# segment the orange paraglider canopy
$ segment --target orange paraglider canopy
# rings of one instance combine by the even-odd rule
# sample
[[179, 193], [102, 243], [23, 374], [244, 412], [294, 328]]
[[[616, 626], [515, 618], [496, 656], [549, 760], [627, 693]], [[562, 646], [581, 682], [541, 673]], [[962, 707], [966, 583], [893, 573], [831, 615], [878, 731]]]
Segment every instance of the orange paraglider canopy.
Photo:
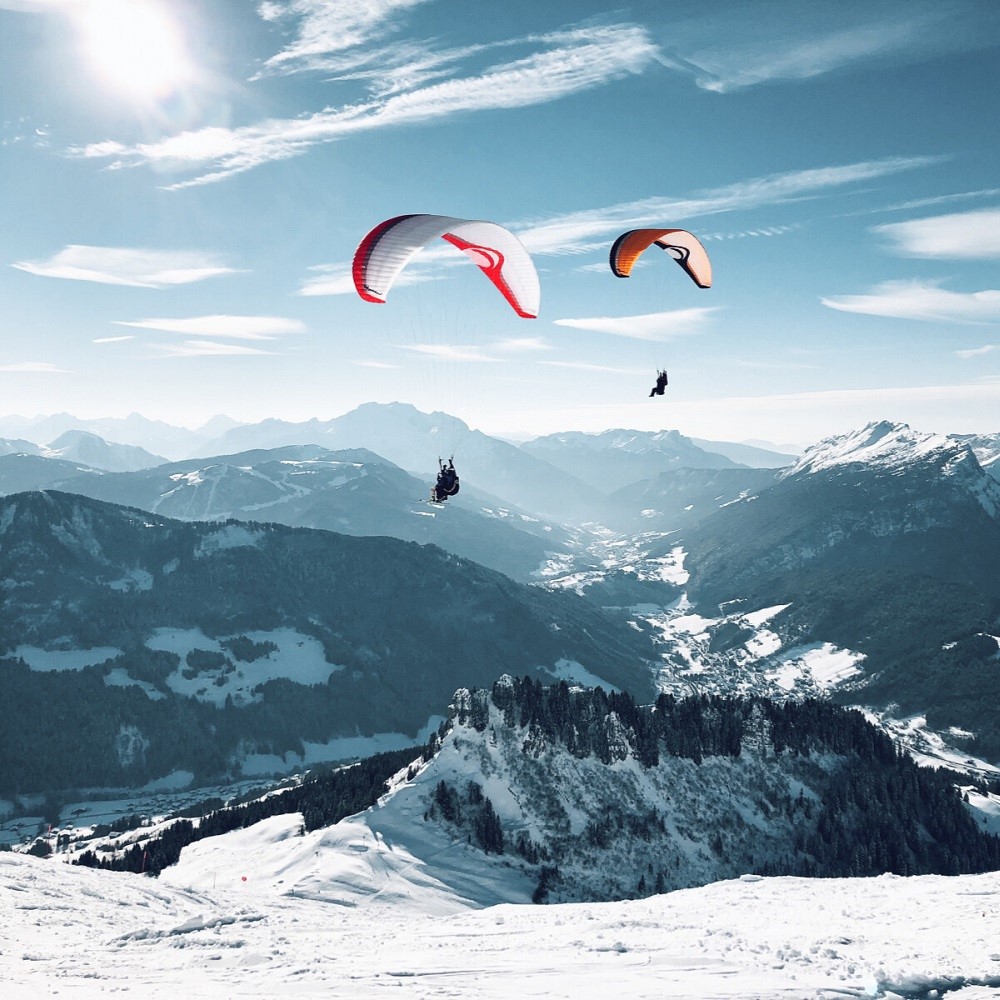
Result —
[[712, 282], [712, 271], [710, 259], [701, 242], [690, 232], [680, 229], [637, 229], [622, 234], [614, 243], [610, 252], [610, 268], [617, 277], [629, 277], [635, 262], [648, 247], [655, 244], [668, 252], [688, 274], [699, 287], [708, 288]]

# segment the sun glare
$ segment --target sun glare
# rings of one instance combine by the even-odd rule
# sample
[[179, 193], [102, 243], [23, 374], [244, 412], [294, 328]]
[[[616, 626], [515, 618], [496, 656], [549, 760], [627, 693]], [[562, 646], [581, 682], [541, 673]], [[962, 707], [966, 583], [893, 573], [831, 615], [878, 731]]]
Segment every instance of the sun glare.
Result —
[[141, 100], [152, 100], [169, 97], [190, 75], [191, 69], [180, 28], [164, 6], [155, 0], [88, 0], [78, 9], [85, 53], [106, 81], [117, 89]]

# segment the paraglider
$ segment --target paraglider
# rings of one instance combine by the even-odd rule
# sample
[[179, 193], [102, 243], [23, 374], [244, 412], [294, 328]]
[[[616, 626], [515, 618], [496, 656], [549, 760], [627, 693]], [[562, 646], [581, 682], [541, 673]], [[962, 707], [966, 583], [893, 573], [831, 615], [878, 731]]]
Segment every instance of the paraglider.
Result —
[[434, 503], [444, 503], [449, 497], [458, 494], [460, 487], [459, 478], [455, 469], [453, 457], [446, 465], [439, 457], [439, 471], [436, 483], [431, 489], [430, 501]]
[[[700, 288], [710, 288], [712, 283], [712, 269], [711, 262], [703, 245], [692, 233], [681, 229], [636, 229], [624, 233], [617, 238], [610, 250], [609, 262], [612, 273], [617, 277], [628, 278], [637, 260], [648, 248], [654, 244], [667, 252], [685, 271]], [[663, 396], [668, 382], [666, 369], [658, 369], [656, 382], [648, 396]]]
[[356, 291], [367, 302], [384, 303], [394, 281], [413, 256], [437, 238], [442, 238], [464, 253], [487, 275], [518, 315], [524, 318], [537, 318], [540, 301], [540, 284], [533, 261], [525, 248], [513, 233], [495, 223], [436, 215], [416, 214], [395, 217], [380, 223], [365, 236], [355, 252], [352, 271]]
[[665, 250], [688, 274], [700, 288], [710, 288], [712, 281], [712, 269], [709, 257], [700, 241], [690, 232], [680, 229], [636, 229], [620, 235], [611, 248], [609, 261], [612, 272], [619, 278], [628, 278], [635, 263], [645, 250], [654, 244]]
[[[493, 222], [427, 214], [412, 214], [393, 217], [378, 224], [360, 242], [353, 257], [352, 273], [355, 289], [366, 302], [385, 303], [393, 284], [415, 255], [440, 237], [472, 260], [490, 280], [520, 318], [537, 319], [540, 303], [540, 283], [533, 261], [524, 246], [512, 232]], [[453, 459], [446, 464], [439, 458], [439, 474], [430, 491], [430, 503], [440, 504], [458, 493], [460, 486]]]

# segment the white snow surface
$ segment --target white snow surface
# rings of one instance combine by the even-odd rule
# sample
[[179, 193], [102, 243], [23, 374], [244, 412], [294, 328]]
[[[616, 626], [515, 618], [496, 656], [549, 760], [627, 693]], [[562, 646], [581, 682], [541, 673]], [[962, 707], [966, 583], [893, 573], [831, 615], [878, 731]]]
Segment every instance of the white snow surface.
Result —
[[903, 467], [935, 456], [950, 457], [969, 453], [965, 446], [945, 436], [915, 431], [905, 424], [883, 421], [870, 423], [863, 428], [823, 440], [809, 448], [793, 466], [780, 472], [779, 478], [786, 478], [802, 474], [813, 473], [838, 466], [859, 463], [878, 466], [888, 469]]
[[309, 766], [319, 763], [363, 758], [384, 752], [402, 749], [410, 745], [426, 743], [430, 736], [445, 720], [445, 716], [432, 716], [415, 737], [399, 733], [378, 733], [368, 736], [338, 737], [322, 743], [303, 741], [304, 754], [288, 751], [282, 756], [274, 754], [250, 754], [240, 764], [241, 773], [247, 776], [272, 774], [276, 772], [287, 772], [298, 766]]
[[224, 667], [201, 670], [192, 677], [185, 677], [187, 655], [196, 650], [220, 653], [225, 651], [218, 640], [207, 636], [199, 629], [164, 628], [157, 628], [146, 644], [148, 648], [172, 652], [181, 657], [179, 668], [166, 678], [167, 685], [176, 693], [221, 706], [230, 694], [235, 704], [244, 704], [258, 699], [253, 689], [271, 679], [286, 678], [307, 685], [326, 683], [333, 672], [344, 669], [342, 665], [331, 664], [326, 660], [322, 642], [290, 628], [240, 633], [256, 643], [273, 642], [279, 649], [249, 663], [236, 660], [235, 669]]
[[388, 838], [373, 835], [364, 815], [300, 838], [297, 817], [281, 817], [187, 849], [181, 865], [158, 879], [83, 869], [12, 853], [0, 854], [0, 976], [6, 998], [97, 998], [119, 993], [157, 1000], [220, 1000], [239, 997], [452, 998], [752, 998], [761, 999], [933, 996], [936, 989], [953, 1000], [993, 1000], [1000, 995], [1000, 942], [997, 935], [1000, 874], [816, 880], [746, 877], [629, 902], [536, 906], [529, 904], [483, 904], [445, 889]]
[[839, 648], [830, 643], [814, 643], [804, 646], [794, 647], [781, 654], [771, 672], [775, 677], [779, 686], [788, 691], [793, 690], [799, 680], [806, 675], [819, 690], [825, 691], [861, 673], [860, 664], [866, 659], [865, 655], [852, 650]]
[[41, 672], [66, 671], [78, 671], [90, 666], [102, 663], [111, 658], [122, 655], [122, 651], [115, 647], [96, 647], [84, 649], [56, 649], [48, 650], [38, 647], [26, 645], [19, 645], [14, 650], [12, 655], [21, 658], [31, 670]]

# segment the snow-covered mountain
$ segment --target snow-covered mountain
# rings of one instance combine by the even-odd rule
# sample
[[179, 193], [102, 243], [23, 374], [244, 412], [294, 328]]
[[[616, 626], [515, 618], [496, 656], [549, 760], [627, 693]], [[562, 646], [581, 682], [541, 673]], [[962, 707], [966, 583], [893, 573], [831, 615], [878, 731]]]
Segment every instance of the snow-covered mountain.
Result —
[[[781, 471], [780, 476], [784, 478], [843, 467], [860, 466], [873, 470], [894, 471], [916, 467], [937, 467], [943, 475], [955, 476], [968, 467], [971, 478], [981, 480], [976, 474], [976, 468], [982, 469], [969, 442], [955, 436], [937, 435], [913, 430], [905, 424], [880, 421], [871, 423], [858, 430], [824, 440], [807, 449], [791, 467]], [[973, 460], [969, 466], [970, 455]]]
[[[667, 615], [664, 635], [670, 654], [660, 682], [671, 687], [693, 683], [711, 690], [774, 693], [776, 685], [801, 694], [819, 693], [903, 718], [912, 717], [989, 761], [1000, 758], [1000, 702], [992, 682], [998, 653], [1000, 582], [1000, 491], [965, 444], [940, 436], [918, 433], [903, 425], [881, 423], [817, 444], [774, 481], [725, 504], [705, 518], [646, 545], [647, 558], [655, 560], [683, 552], [685, 598], [693, 604], [690, 627], [675, 631], [684, 616]], [[809, 684], [811, 656], [819, 656], [839, 680], [824, 687]], [[764, 630], [745, 618], [771, 608]], [[843, 674], [833, 665], [838, 655], [848, 656]], [[695, 633], [704, 638], [691, 646]]]
[[[982, 829], [1000, 820], [1000, 799], [971, 787], [962, 801], [946, 776], [919, 771], [857, 714], [815, 704], [791, 711], [768, 703], [662, 699], [654, 713], [603, 692], [502, 679], [490, 691], [457, 691], [449, 728], [383, 784], [369, 763], [288, 785], [200, 815], [136, 818], [108, 839], [83, 828], [38, 839], [33, 852], [62, 851], [44, 860], [15, 853], [0, 855], [0, 903], [10, 898], [0, 969], [7, 987], [38, 995], [57, 975], [60, 988], [112, 990], [124, 981], [156, 998], [166, 967], [170, 990], [194, 997], [281, 995], [308, 990], [347, 996], [454, 994], [498, 998], [521, 994], [560, 998], [600, 995], [757, 998], [822, 995], [927, 996], [942, 992], [983, 1000], [999, 985], [989, 911], [1000, 890], [996, 873], [808, 879], [760, 874], [810, 862], [827, 875], [831, 863], [877, 871], [945, 866], [954, 873], [998, 864], [1000, 842]], [[128, 873], [58, 864], [87, 857], [89, 865], [129, 862]], [[58, 919], [60, 932], [40, 951], [38, 922]], [[342, 806], [351, 781], [365, 804], [353, 814]], [[699, 885], [729, 869], [740, 875], [699, 888], [666, 891], [671, 885]], [[151, 863], [159, 872], [154, 893], [139, 871]], [[616, 902], [558, 904], [558, 900], [596, 897]], [[176, 963], [178, 947], [200, 959]]]
[[535, 578], [542, 565], [575, 544], [567, 530], [464, 485], [460, 499], [441, 507], [425, 503], [429, 486], [378, 456], [362, 449], [333, 451], [315, 445], [295, 446], [167, 464], [131, 473], [97, 475], [95, 470], [21, 456], [0, 456], [0, 493], [48, 487], [187, 520], [222, 520], [233, 517], [272, 521], [297, 527], [320, 528], [355, 535], [383, 535], [423, 543], [431, 543], [526, 582]]
[[0, 457], [8, 455], [37, 455], [41, 454], [41, 447], [24, 439], [0, 439]]
[[[859, 715], [826, 703], [780, 704], [760, 699], [658, 698], [655, 706], [641, 707], [629, 695], [503, 676], [488, 690], [458, 690], [448, 720], [418, 760], [402, 751], [364, 762], [358, 773], [322, 775], [272, 791], [259, 801], [214, 809], [201, 823], [172, 826], [169, 818], [97, 841], [89, 829], [63, 839], [70, 855], [81, 863], [169, 873], [177, 858], [211, 872], [228, 846], [218, 835], [276, 815], [298, 814], [303, 833], [330, 827], [351, 815], [335, 803], [360, 796], [359, 805], [376, 805], [365, 821], [377, 840], [392, 844], [424, 882], [433, 882], [472, 902], [544, 902], [634, 898], [753, 872], [826, 876], [977, 872], [1000, 866], [1000, 839], [983, 830], [981, 821], [1000, 800], [979, 789], [975, 803], [963, 801], [951, 775], [923, 768], [897, 755], [891, 740]], [[323, 882], [324, 860], [309, 865], [309, 848], [285, 844], [282, 849], [307, 863], [287, 889], [346, 903], [343, 886]], [[376, 872], [364, 892], [391, 892], [399, 868]], [[376, 802], [380, 777], [390, 779], [389, 794]]]
[[992, 434], [955, 434], [949, 435], [952, 439], [966, 445], [971, 448], [982, 468], [996, 478], [1000, 480], [1000, 433]]
[[0, 732], [0, 791], [109, 784], [136, 785], [179, 768], [206, 778], [239, 770], [254, 753], [268, 772], [288, 769], [304, 760], [348, 756], [335, 740], [397, 733], [401, 742], [411, 742], [444, 707], [457, 686], [489, 683], [505, 671], [603, 681], [651, 696], [650, 639], [576, 596], [531, 588], [433, 546], [252, 522], [183, 522], [51, 490], [0, 499], [0, 573], [6, 597], [0, 609], [0, 701], [10, 714]]
[[924, 759], [988, 775], [1000, 759], [1000, 702], [994, 682], [1000, 646], [999, 578], [1000, 542], [996, 486], [963, 443], [893, 424], [877, 423], [810, 448], [796, 468], [775, 473], [764, 470], [681, 470], [630, 487], [609, 498], [601, 518], [610, 530], [592, 537], [587, 558], [551, 570], [546, 585], [575, 590], [602, 606], [616, 606], [635, 626], [659, 637], [664, 654], [657, 684], [667, 691], [832, 699], [868, 709], [899, 742]]
[[1000, 486], [981, 469], [969, 447], [942, 436], [917, 433], [902, 425], [882, 422], [820, 443], [807, 450], [793, 467], [781, 471], [775, 484], [718, 511], [684, 536], [691, 546], [692, 589], [707, 598], [730, 599], [750, 591], [772, 589], [775, 577], [809, 567], [875, 569], [892, 566], [989, 593], [1000, 593], [1000, 579], [994, 569], [1000, 562]]

